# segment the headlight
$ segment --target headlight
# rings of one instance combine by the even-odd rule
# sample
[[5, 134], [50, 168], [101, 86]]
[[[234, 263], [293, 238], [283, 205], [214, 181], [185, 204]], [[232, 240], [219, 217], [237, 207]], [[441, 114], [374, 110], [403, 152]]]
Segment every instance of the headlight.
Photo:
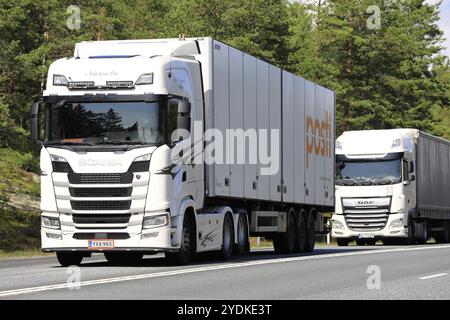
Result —
[[60, 229], [60, 223], [59, 218], [48, 217], [42, 216], [41, 220], [42, 224], [42, 226], [49, 228], [56, 229]]
[[138, 157], [133, 160], [133, 162], [148, 161], [150, 160], [151, 156], [151, 154], [145, 154], [147, 155], [143, 155]]
[[53, 77], [53, 85], [56, 86], [67, 86], [68, 82], [65, 76], [64, 75], [60, 75], [54, 74]]
[[145, 73], [147, 74], [143, 74], [136, 80], [135, 85], [142, 85], [153, 84], [153, 73]]
[[51, 156], [51, 160], [57, 162], [67, 162], [67, 160], [63, 157], [56, 155], [49, 155]]
[[169, 223], [170, 218], [168, 212], [164, 214], [151, 216], [144, 217], [143, 224], [143, 228], [146, 229], [160, 227], [168, 225]]
[[337, 229], [344, 229], [344, 225], [339, 221], [335, 220], [332, 220], [332, 228]]
[[390, 228], [397, 228], [402, 226], [403, 224], [403, 218], [398, 218], [400, 219], [393, 220], [390, 224]]
[[336, 151], [341, 151], [342, 149], [342, 143], [338, 141], [336, 141], [335, 148]]

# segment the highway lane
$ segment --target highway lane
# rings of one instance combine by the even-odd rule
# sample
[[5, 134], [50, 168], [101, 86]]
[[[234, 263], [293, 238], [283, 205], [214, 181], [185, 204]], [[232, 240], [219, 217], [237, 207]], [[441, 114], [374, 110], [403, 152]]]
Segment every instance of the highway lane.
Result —
[[0, 260], [0, 299], [450, 299], [450, 245], [424, 245], [420, 246], [399, 247], [385, 246], [340, 248], [336, 247], [318, 247], [313, 253], [284, 256], [274, 255], [272, 250], [257, 250], [248, 255], [224, 262], [202, 258], [197, 262], [188, 266], [178, 267], [167, 265], [162, 255], [148, 256], [140, 265], [128, 267], [110, 266], [101, 255], [85, 260], [80, 268], [61, 268], [54, 257], [23, 259]]

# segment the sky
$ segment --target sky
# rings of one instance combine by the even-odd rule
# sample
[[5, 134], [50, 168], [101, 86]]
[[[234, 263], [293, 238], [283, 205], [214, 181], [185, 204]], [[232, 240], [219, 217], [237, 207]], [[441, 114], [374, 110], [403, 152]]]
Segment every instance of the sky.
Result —
[[[439, 24], [440, 28], [444, 31], [445, 37], [447, 38], [443, 45], [446, 48], [444, 52], [446, 55], [450, 57], [450, 0], [444, 0], [441, 5], [440, 8], [440, 19]], [[439, 1], [437, 0], [427, 0], [427, 2], [431, 3], [435, 3]]]

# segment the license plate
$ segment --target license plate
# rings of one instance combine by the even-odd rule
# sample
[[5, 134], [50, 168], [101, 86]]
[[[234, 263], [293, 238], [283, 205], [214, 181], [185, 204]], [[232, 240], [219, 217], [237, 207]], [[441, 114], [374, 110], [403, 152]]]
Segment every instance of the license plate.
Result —
[[91, 249], [113, 249], [114, 247], [114, 240], [104, 239], [98, 239], [94, 240], [88, 240], [88, 248]]
[[359, 238], [370, 239], [376, 238], [374, 237], [376, 236], [369, 234], [361, 234], [360, 233]]

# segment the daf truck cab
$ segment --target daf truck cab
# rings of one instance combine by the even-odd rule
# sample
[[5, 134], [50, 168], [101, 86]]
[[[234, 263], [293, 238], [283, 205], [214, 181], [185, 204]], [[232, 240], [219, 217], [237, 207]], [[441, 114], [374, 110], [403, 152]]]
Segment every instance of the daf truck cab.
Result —
[[346, 246], [351, 241], [355, 241], [359, 245], [374, 245], [378, 239], [387, 244], [402, 244], [425, 243], [431, 236], [443, 242], [448, 241], [450, 212], [450, 204], [448, 195], [450, 174], [448, 164], [450, 157], [450, 142], [413, 129], [393, 129], [389, 130], [368, 130], [344, 132], [336, 141], [336, 211], [332, 218], [332, 235], [340, 246]]

